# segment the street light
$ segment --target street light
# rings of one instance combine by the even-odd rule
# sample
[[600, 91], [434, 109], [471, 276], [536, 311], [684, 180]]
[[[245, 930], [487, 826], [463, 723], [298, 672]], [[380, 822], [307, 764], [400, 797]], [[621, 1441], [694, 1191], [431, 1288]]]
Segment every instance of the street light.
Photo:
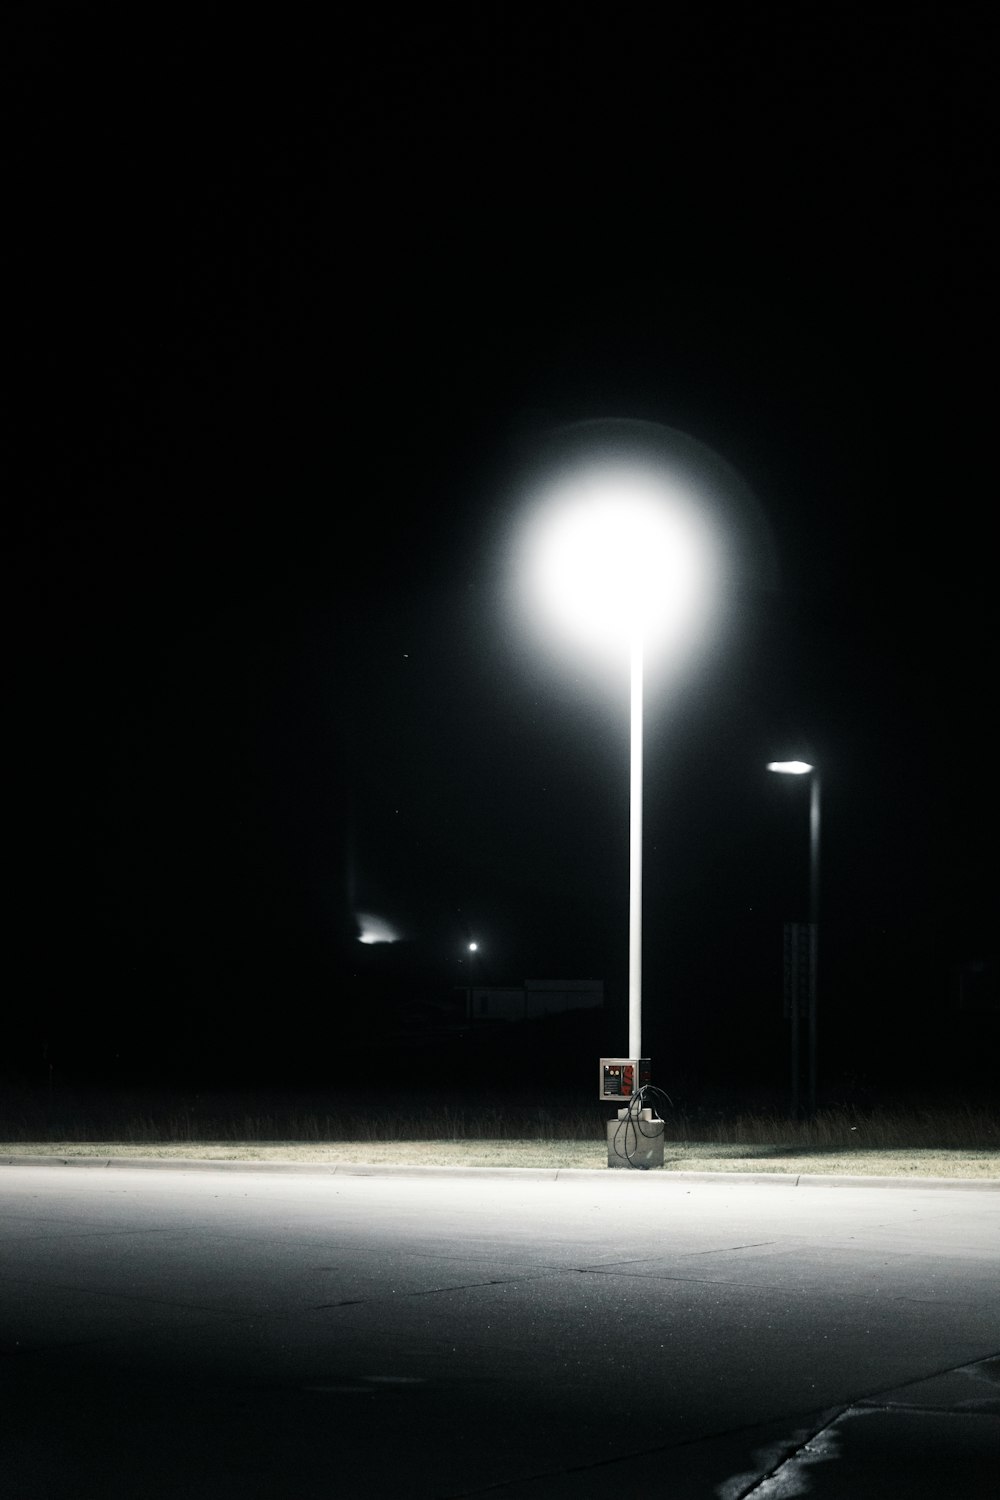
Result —
[[462, 987], [466, 992], [466, 1011], [468, 1021], [472, 1022], [474, 1018], [476, 995], [476, 978], [479, 961], [480, 944], [477, 940], [469, 938], [461, 945], [467, 957], [459, 959], [460, 964], [468, 964], [467, 975], [468, 981], [467, 985]]
[[654, 643], [675, 651], [705, 608], [710, 587], [711, 555], [709, 539], [688, 498], [672, 490], [661, 475], [615, 462], [594, 463], [552, 488], [547, 509], [538, 526], [534, 584], [554, 620], [600, 653], [610, 651], [623, 663], [628, 654], [630, 691], [629, 906], [629, 1057], [641, 1057], [642, 943], [642, 834], [644, 670], [647, 645]]
[[522, 531], [518, 573], [534, 610], [563, 638], [585, 645], [592, 658], [609, 664], [619, 681], [627, 663], [630, 690], [628, 1056], [642, 1057], [642, 847], [644, 678], [649, 661], [670, 676], [710, 637], [719, 612], [728, 536], [717, 502], [723, 493], [730, 501], [742, 484], [715, 454], [683, 435], [645, 423], [584, 423], [570, 430], [570, 439], [533, 480], [528, 520]]
[[[811, 775], [809, 821], [809, 959], [808, 982], [808, 1073], [809, 1113], [815, 1115], [817, 1088], [817, 986], [819, 923], [821, 784], [819, 770], [814, 764], [799, 760], [768, 762], [767, 769], [778, 774]], [[798, 1082], [798, 996], [793, 996], [791, 1008], [793, 1062], [793, 1107], [797, 1106]]]

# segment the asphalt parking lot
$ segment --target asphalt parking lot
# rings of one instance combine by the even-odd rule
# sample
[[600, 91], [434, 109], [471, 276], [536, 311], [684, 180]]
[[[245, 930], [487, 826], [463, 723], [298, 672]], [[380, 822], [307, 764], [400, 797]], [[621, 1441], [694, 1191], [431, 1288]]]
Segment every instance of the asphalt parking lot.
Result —
[[486, 1495], [502, 1500], [603, 1496], [632, 1489], [673, 1500], [829, 1496], [995, 1496], [1000, 1459], [1000, 1192], [977, 1188], [681, 1179], [649, 1173], [420, 1173], [68, 1166], [36, 1163], [0, 1166], [0, 1363], [4, 1492], [17, 1497], [328, 1497], [364, 1487], [416, 1500]]

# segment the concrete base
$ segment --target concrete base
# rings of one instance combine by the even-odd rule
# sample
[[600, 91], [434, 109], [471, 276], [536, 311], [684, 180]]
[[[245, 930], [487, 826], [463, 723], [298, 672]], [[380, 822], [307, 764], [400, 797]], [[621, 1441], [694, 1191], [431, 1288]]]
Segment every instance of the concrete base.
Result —
[[652, 1118], [651, 1110], [643, 1109], [638, 1121], [626, 1119], [627, 1111], [619, 1111], [619, 1119], [607, 1121], [608, 1168], [640, 1169], [645, 1170], [664, 1167], [664, 1121]]

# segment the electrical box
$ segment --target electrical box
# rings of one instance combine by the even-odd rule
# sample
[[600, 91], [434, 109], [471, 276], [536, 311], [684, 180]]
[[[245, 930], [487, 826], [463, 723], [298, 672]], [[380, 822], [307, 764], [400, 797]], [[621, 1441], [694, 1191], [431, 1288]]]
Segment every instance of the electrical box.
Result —
[[639, 1088], [651, 1084], [651, 1062], [649, 1058], [640, 1059], [613, 1057], [600, 1059], [599, 1090], [599, 1100], [625, 1104]]

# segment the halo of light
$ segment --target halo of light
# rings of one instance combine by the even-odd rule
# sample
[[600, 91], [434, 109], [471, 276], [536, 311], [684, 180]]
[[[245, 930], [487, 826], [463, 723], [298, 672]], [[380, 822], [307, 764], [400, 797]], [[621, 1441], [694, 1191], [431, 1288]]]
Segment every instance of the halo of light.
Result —
[[598, 651], [620, 650], [637, 630], [649, 644], [668, 639], [672, 642], [703, 621], [714, 585], [712, 536], [687, 495], [649, 467], [606, 460], [565, 472], [546, 485], [531, 528], [527, 587], [536, 605], [560, 631]]
[[640, 630], [647, 650], [647, 670], [671, 675], [720, 643], [726, 627], [739, 620], [746, 591], [773, 587], [778, 575], [771, 531], [755, 495], [737, 471], [711, 448], [686, 434], [654, 422], [608, 419], [567, 424], [539, 435], [504, 481], [511, 503], [504, 560], [512, 633], [527, 651], [537, 651], [538, 638], [547, 639], [557, 651], [619, 671], [630, 637]]

